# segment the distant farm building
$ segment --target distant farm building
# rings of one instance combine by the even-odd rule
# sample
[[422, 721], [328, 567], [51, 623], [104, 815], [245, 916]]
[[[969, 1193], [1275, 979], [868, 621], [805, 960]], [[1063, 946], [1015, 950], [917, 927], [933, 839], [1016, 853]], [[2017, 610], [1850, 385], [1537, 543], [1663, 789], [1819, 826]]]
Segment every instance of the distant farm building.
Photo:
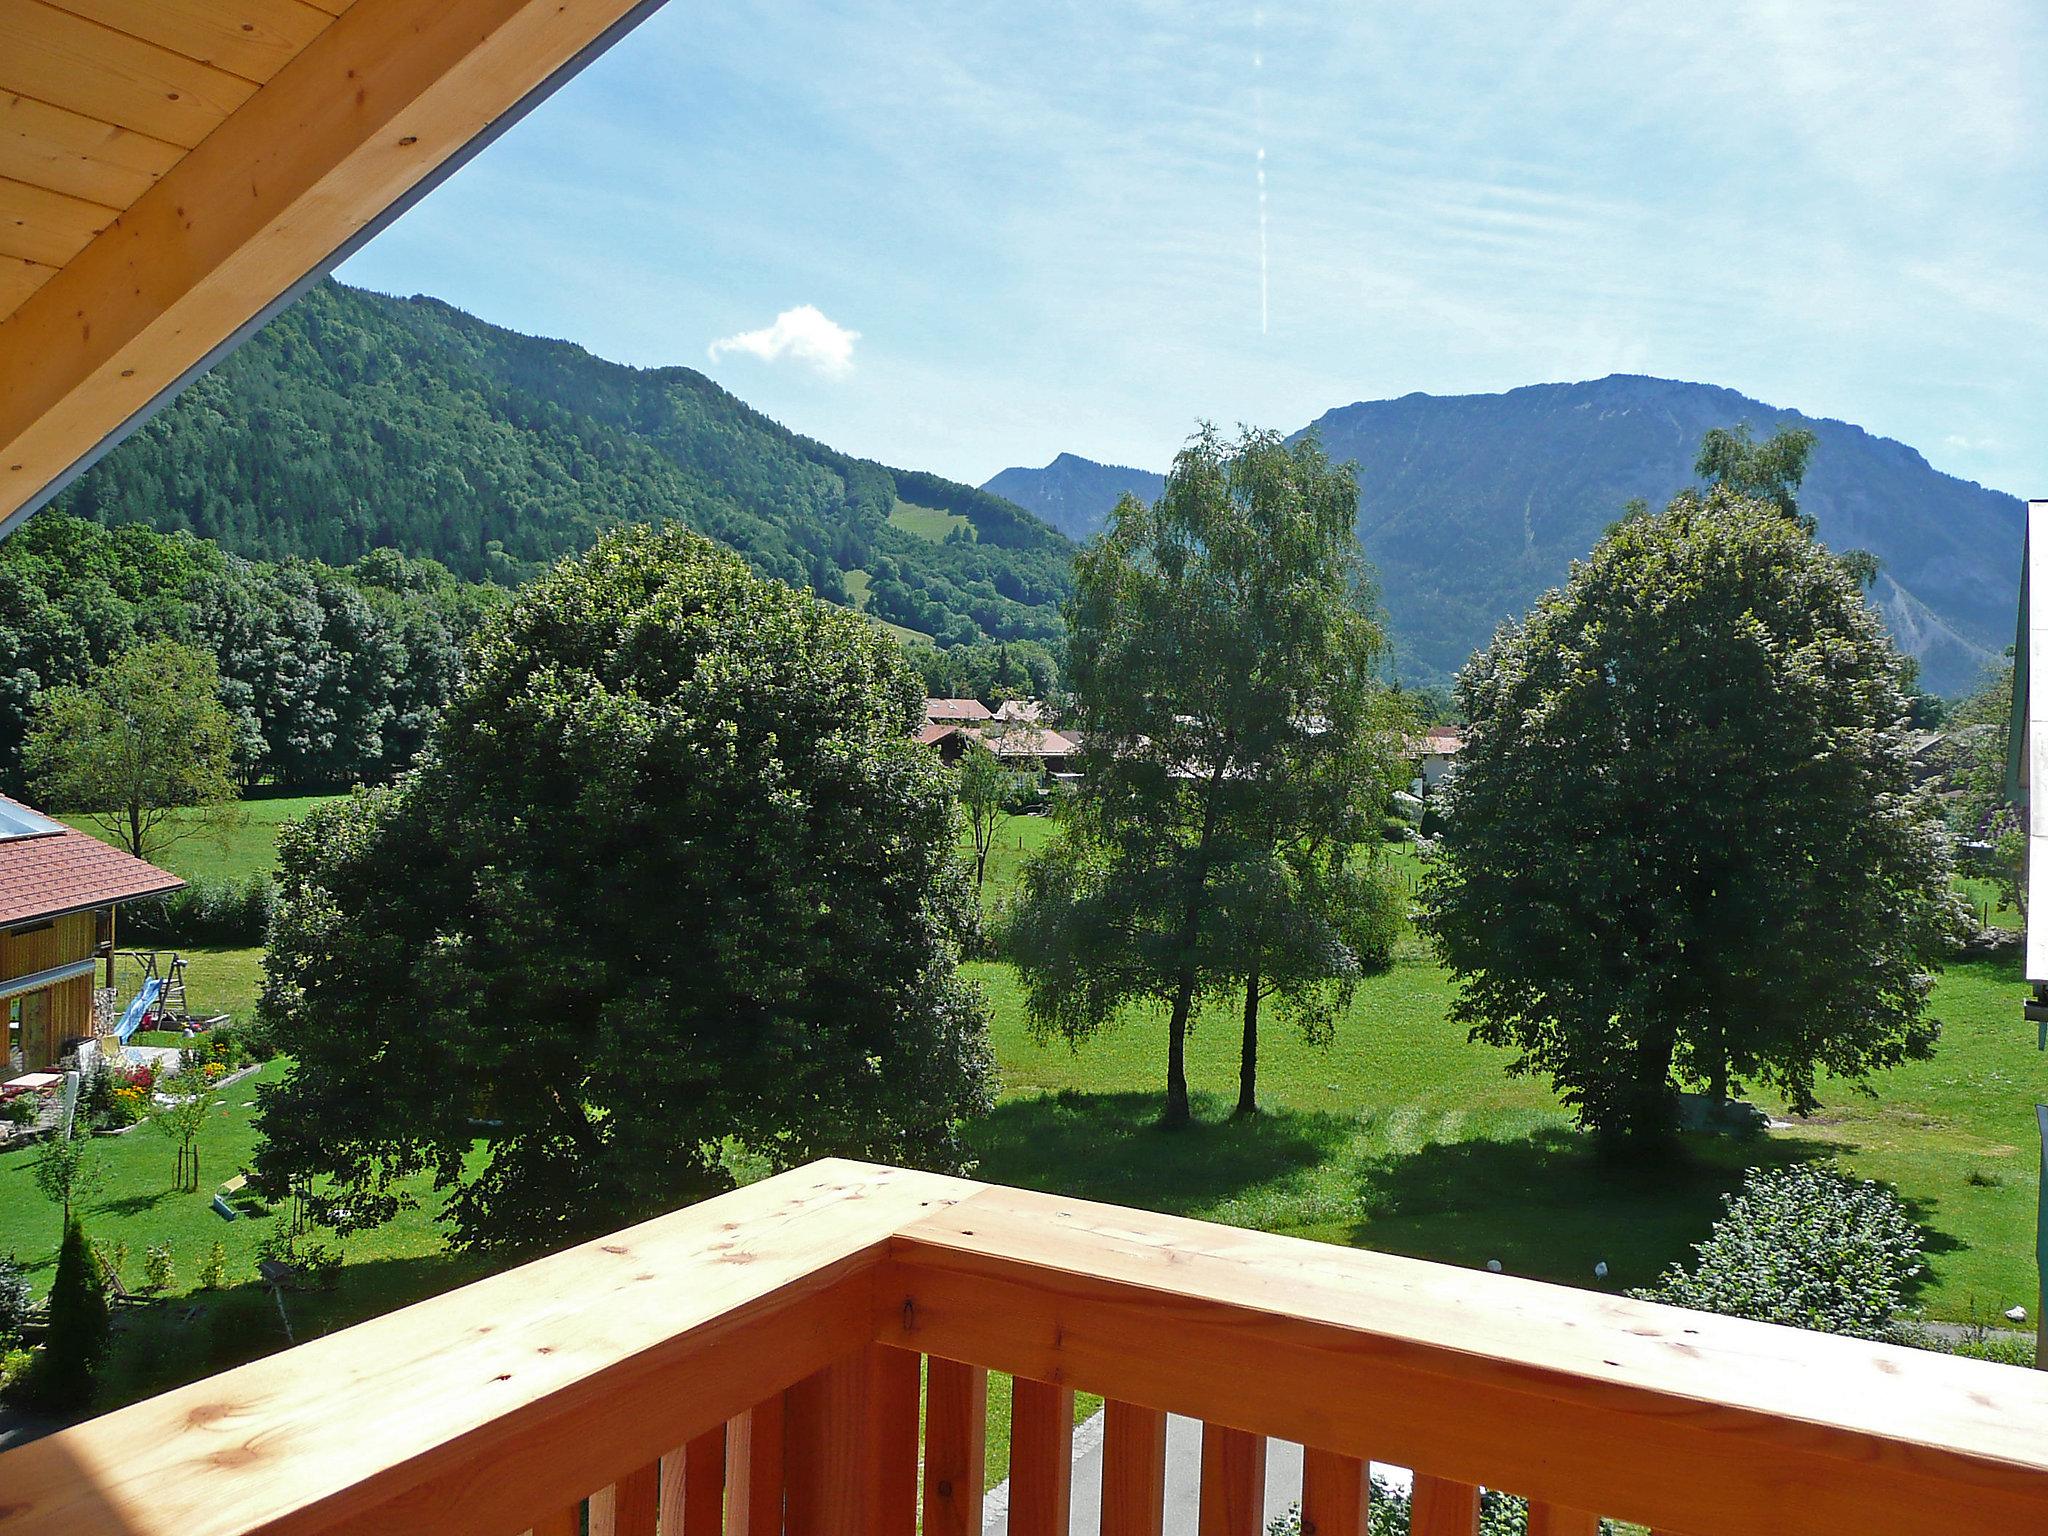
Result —
[[1417, 763], [1417, 776], [1421, 779], [1424, 793], [1434, 791], [1455, 762], [1464, 745], [1463, 731], [1454, 726], [1436, 726], [1428, 729], [1421, 737], [1410, 739], [1410, 753]]
[[925, 699], [925, 719], [928, 724], [954, 726], [987, 723], [995, 718], [989, 709], [977, 699], [943, 698], [929, 698]]

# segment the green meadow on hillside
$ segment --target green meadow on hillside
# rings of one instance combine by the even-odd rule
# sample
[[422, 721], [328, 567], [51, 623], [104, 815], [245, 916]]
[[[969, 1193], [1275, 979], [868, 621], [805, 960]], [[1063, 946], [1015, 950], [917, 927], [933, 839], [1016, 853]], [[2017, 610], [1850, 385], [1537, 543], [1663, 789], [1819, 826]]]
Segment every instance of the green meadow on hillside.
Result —
[[895, 501], [887, 519], [890, 525], [931, 541], [941, 543], [956, 529], [967, 529], [969, 538], [973, 537], [972, 524], [966, 516], [936, 508], [918, 505], [899, 498]]

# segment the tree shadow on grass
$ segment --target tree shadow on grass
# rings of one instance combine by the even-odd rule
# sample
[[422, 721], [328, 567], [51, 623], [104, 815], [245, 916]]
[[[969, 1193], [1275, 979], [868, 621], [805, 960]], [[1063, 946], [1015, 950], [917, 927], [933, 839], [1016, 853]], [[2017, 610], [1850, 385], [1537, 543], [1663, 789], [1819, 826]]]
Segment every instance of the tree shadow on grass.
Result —
[[97, 1202], [91, 1209], [95, 1212], [101, 1212], [124, 1216], [134, 1216], [152, 1209], [168, 1200], [178, 1198], [180, 1191], [167, 1189], [149, 1193], [141, 1193]]
[[[1355, 1245], [1477, 1268], [1497, 1259], [1507, 1273], [1614, 1292], [1650, 1283], [1672, 1262], [1688, 1261], [1751, 1166], [1780, 1167], [1849, 1151], [1843, 1144], [1785, 1133], [1753, 1138], [1688, 1137], [1668, 1159], [1630, 1161], [1600, 1154], [1591, 1135], [1551, 1122], [1515, 1136], [1430, 1143], [1410, 1152], [1366, 1154], [1353, 1171], [1362, 1215], [1348, 1236]], [[1930, 1242], [1954, 1240], [1930, 1232]]]
[[1219, 1201], [1319, 1165], [1339, 1155], [1352, 1130], [1349, 1121], [1330, 1114], [1271, 1111], [1240, 1119], [1228, 1117], [1215, 1095], [1195, 1095], [1195, 1124], [1171, 1133], [1158, 1127], [1161, 1096], [1147, 1092], [1089, 1093], [1065, 1089], [1055, 1093], [1003, 1102], [973, 1129], [980, 1179], [1042, 1191], [1178, 1214], [1204, 1210]]

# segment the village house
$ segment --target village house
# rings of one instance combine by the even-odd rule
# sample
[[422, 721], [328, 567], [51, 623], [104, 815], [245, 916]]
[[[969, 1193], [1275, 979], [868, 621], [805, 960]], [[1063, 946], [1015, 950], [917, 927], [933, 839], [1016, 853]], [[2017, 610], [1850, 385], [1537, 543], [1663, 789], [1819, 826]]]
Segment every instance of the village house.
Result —
[[986, 723], [996, 718], [977, 698], [934, 698], [928, 697], [925, 701], [925, 719], [928, 725], [959, 726]]
[[1421, 781], [1422, 793], [1434, 792], [1455, 762], [1464, 744], [1462, 731], [1457, 726], [1432, 726], [1419, 737], [1411, 738], [1408, 744], [1409, 756], [1417, 762], [1417, 776]]
[[0, 997], [8, 1012], [8, 1065], [16, 1075], [51, 1072], [75, 1042], [94, 1035], [94, 970], [104, 964], [106, 985], [112, 988], [116, 909], [120, 903], [167, 894], [185, 883], [178, 877], [60, 823], [19, 802], [0, 795]]

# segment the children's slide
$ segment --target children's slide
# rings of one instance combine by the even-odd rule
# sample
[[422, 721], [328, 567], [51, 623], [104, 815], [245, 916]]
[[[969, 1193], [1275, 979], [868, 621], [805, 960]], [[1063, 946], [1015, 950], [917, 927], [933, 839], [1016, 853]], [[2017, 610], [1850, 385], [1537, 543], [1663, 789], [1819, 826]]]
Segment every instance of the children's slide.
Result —
[[140, 1026], [160, 997], [164, 984], [161, 978], [151, 977], [144, 980], [138, 993], [124, 1013], [117, 1030], [117, 1036], [123, 1043], [127, 1042]]

